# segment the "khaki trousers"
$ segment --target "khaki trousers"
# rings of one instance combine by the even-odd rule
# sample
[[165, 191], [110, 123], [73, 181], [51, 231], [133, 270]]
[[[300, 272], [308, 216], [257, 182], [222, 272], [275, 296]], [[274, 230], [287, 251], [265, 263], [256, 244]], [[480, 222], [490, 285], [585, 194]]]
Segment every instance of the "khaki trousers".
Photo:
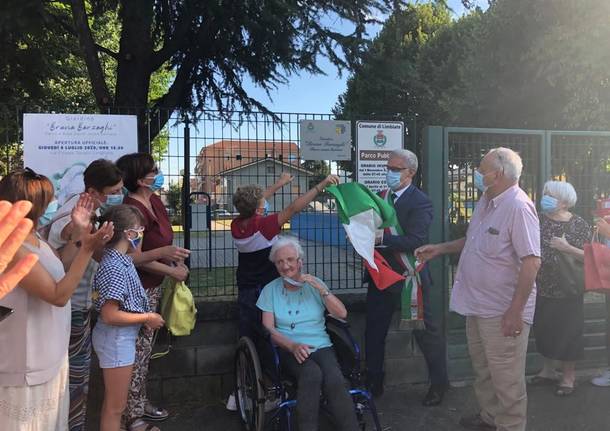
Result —
[[495, 424], [497, 431], [526, 431], [527, 398], [525, 376], [525, 365], [530, 325], [524, 323], [523, 331], [518, 337], [505, 337], [502, 332], [501, 325], [502, 317], [492, 318], [482, 318], [470, 316], [466, 320], [466, 327], [469, 351], [475, 375], [474, 389], [481, 411], [481, 418], [490, 424]]

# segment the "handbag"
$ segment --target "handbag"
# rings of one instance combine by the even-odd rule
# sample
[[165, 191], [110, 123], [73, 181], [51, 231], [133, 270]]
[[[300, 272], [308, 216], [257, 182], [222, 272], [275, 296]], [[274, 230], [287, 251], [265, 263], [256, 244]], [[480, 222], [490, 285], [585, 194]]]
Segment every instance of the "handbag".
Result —
[[186, 336], [190, 334], [195, 325], [197, 311], [191, 291], [184, 282], [179, 282], [167, 276], [168, 281], [161, 300], [161, 314], [165, 321], [165, 325], [170, 333], [175, 336]]
[[584, 245], [584, 251], [585, 257], [584, 261], [585, 283], [585, 291], [595, 291], [599, 292], [610, 293], [610, 249], [605, 245], [598, 242], [592, 242]]
[[558, 252], [558, 273], [559, 289], [565, 296], [573, 296], [582, 295], [584, 292], [584, 262], [571, 255], [562, 252]]
[[[187, 285], [183, 282], [179, 282], [170, 277], [166, 277], [163, 284], [163, 295], [161, 301], [160, 313], [165, 321], [165, 326], [168, 331], [168, 337], [167, 348], [163, 351], [151, 354], [151, 359], [158, 359], [168, 354], [172, 348], [171, 336], [189, 336], [195, 325], [197, 310], [195, 306], [193, 297], [191, 292]], [[152, 345], [155, 345], [159, 331], [157, 329], [153, 337]]]

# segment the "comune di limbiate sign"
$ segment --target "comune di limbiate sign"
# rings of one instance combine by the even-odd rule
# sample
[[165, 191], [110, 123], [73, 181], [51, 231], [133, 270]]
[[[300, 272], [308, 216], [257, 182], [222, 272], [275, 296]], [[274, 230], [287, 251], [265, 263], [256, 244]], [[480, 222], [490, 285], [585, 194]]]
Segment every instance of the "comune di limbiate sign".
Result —
[[357, 181], [375, 192], [384, 189], [386, 185], [385, 177], [386, 173], [386, 166], [390, 153], [394, 150], [404, 148], [404, 140], [405, 130], [404, 123], [400, 121], [357, 121], [356, 127], [357, 133]]

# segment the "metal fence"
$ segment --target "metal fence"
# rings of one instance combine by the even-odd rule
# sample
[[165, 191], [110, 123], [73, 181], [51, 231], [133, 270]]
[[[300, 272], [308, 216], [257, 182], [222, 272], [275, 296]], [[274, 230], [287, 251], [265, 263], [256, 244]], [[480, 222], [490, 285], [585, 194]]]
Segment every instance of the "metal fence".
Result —
[[574, 210], [578, 214], [591, 222], [593, 217], [592, 212], [595, 208], [595, 202], [599, 199], [608, 198], [610, 191], [610, 133], [606, 132], [547, 132], [547, 142], [550, 147], [551, 175], [554, 179], [562, 179], [571, 183], [576, 189], [578, 196], [578, 200]]
[[[148, 148], [166, 177], [162, 195], [174, 227], [176, 244], [187, 245], [192, 251], [189, 264], [191, 269], [190, 286], [196, 295], [206, 297], [231, 297], [236, 294], [235, 277], [237, 255], [230, 232], [230, 225], [236, 214], [231, 198], [237, 187], [246, 184], [257, 184], [268, 188], [284, 171], [294, 175], [294, 180], [270, 199], [271, 211], [279, 211], [329, 173], [339, 175], [344, 182], [352, 179], [353, 161], [339, 162], [327, 161], [317, 162], [301, 160], [299, 149], [299, 129], [301, 120], [325, 120], [334, 118], [331, 114], [235, 112], [229, 114], [206, 110], [191, 118], [169, 111], [152, 112], [145, 109], [129, 108], [115, 109], [106, 113], [138, 115], [140, 148]], [[362, 266], [360, 258], [343, 236], [343, 230], [336, 219], [334, 201], [326, 194], [321, 194], [305, 211], [283, 227], [285, 233], [296, 235], [302, 240], [306, 254], [305, 270], [323, 278], [332, 289], [356, 289], [362, 286]], [[26, 112], [52, 112], [51, 109], [0, 106], [0, 173], [8, 172], [23, 165], [22, 152], [22, 114]], [[402, 120], [402, 115], [388, 115], [364, 116], [352, 119]], [[404, 142], [413, 140], [409, 135]], [[410, 147], [417, 149], [412, 141]]]
[[[596, 200], [608, 197], [610, 190], [610, 132], [591, 132], [460, 128], [430, 127], [424, 132], [428, 157], [423, 161], [427, 179], [426, 189], [435, 203], [437, 215], [443, 215], [433, 222], [431, 233], [433, 243], [464, 237], [474, 208], [481, 194], [474, 186], [473, 174], [483, 156], [492, 148], [502, 146], [512, 148], [521, 155], [524, 167], [520, 184], [534, 202], [538, 203], [545, 182], [552, 179], [569, 181], [576, 189], [578, 201], [573, 211], [592, 224], [593, 220], [592, 210], [596, 207]], [[431, 263], [434, 273], [433, 278], [446, 287], [445, 291], [449, 293], [459, 256], [446, 257], [444, 263]], [[449, 327], [461, 326], [463, 322], [455, 319], [449, 321]], [[447, 305], [447, 293], [443, 299], [445, 310]]]
[[[320, 162], [303, 161], [300, 157], [299, 144], [300, 120], [323, 120], [333, 118], [328, 114], [277, 113], [273, 115], [262, 113], [233, 112], [227, 117], [215, 112], [206, 112], [197, 124], [192, 126], [189, 138], [191, 172], [190, 189], [190, 222], [186, 234], [192, 253], [190, 263], [192, 273], [191, 284], [201, 296], [211, 297], [236, 295], [235, 272], [237, 265], [237, 252], [232, 241], [230, 226], [237, 213], [232, 202], [233, 193], [240, 185], [257, 184], [265, 188], [271, 186], [284, 171], [294, 176], [294, 180], [269, 199], [271, 213], [279, 211], [330, 173], [339, 175], [343, 181], [349, 180], [351, 173], [345, 166], [330, 161]], [[306, 270], [322, 278], [334, 289], [351, 289], [361, 287], [362, 267], [360, 259], [349, 244], [342, 240], [334, 214], [334, 204], [328, 195], [322, 195], [282, 228], [285, 233], [301, 237], [306, 254]]]
[[539, 192], [541, 179], [539, 175], [540, 169], [542, 143], [544, 139], [544, 132], [467, 129], [453, 129], [449, 128], [444, 131], [448, 147], [448, 170], [447, 175], [448, 199], [447, 206], [450, 229], [449, 240], [463, 237], [475, 205], [480, 197], [480, 192], [474, 187], [474, 172], [483, 156], [491, 149], [502, 146], [512, 148], [520, 154], [523, 160], [524, 168], [520, 182], [520, 186], [536, 201]]

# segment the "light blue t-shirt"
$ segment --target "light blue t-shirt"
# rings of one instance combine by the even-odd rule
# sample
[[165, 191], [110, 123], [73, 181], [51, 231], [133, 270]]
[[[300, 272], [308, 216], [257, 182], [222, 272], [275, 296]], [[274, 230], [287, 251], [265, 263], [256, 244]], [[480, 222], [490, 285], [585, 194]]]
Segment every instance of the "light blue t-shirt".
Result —
[[[319, 349], [333, 346], [326, 331], [324, 314], [326, 309], [323, 300], [318, 292], [313, 286], [306, 284], [296, 291], [291, 291], [284, 288], [281, 276], [264, 287], [256, 304], [259, 309], [266, 312], [273, 312], [275, 319], [275, 325], [277, 330], [292, 341], [310, 346], [312, 352]], [[322, 281], [318, 279], [321, 284], [326, 286]]]

